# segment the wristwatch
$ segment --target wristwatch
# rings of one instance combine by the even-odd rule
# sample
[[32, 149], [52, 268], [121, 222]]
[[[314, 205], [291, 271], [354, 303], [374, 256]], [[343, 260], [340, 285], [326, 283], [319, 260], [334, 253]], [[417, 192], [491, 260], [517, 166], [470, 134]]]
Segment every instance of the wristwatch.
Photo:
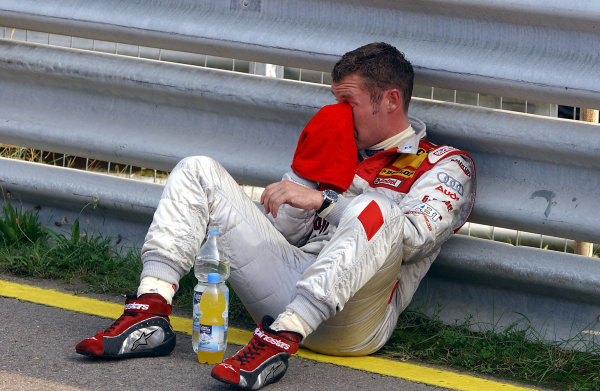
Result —
[[320, 207], [317, 211], [317, 215], [322, 218], [326, 217], [330, 213], [338, 199], [338, 195], [335, 191], [327, 189], [322, 192], [324, 200]]

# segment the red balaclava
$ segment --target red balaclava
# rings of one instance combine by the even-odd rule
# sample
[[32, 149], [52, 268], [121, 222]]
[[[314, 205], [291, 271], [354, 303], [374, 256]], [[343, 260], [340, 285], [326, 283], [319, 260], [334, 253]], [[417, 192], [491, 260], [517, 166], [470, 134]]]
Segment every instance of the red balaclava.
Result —
[[313, 181], [322, 183], [322, 188], [330, 188], [340, 191], [345, 191], [353, 181], [357, 165], [357, 148], [355, 144], [351, 106], [346, 103], [339, 103], [322, 107], [311, 119], [301, 133], [291, 167], [294, 172], [304, 178]]

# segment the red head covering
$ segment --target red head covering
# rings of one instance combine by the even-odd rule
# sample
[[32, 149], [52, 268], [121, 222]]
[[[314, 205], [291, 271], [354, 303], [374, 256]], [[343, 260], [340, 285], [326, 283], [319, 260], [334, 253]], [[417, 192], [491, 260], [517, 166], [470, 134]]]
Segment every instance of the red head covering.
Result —
[[357, 151], [354, 136], [351, 106], [345, 103], [339, 103], [322, 107], [308, 123], [302, 132], [299, 139], [291, 167], [301, 177], [317, 182], [321, 182], [324, 187], [333, 187], [344, 192], [349, 187], [353, 180], [357, 165]]

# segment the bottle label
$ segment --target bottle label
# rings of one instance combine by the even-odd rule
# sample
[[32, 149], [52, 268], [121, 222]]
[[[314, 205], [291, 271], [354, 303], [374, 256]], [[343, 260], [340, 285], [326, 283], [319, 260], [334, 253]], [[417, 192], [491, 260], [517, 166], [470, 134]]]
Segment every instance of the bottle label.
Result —
[[[200, 302], [203, 291], [194, 291], [193, 300], [193, 316], [192, 331], [199, 331], [199, 320], [202, 316], [202, 312], [200, 309]], [[228, 331], [228, 320], [229, 298], [229, 290], [225, 290], [224, 292], [226, 306], [225, 310], [222, 315], [223, 319], [224, 319], [225, 323], [224, 327], [226, 332]]]
[[200, 319], [202, 315], [202, 311], [200, 309], [200, 300], [202, 295], [202, 291], [194, 291], [193, 302], [193, 319], [192, 330], [195, 331], [199, 331], [199, 319]]
[[206, 352], [217, 352], [225, 350], [225, 330], [224, 325], [207, 325], [199, 324], [199, 337], [198, 350]]

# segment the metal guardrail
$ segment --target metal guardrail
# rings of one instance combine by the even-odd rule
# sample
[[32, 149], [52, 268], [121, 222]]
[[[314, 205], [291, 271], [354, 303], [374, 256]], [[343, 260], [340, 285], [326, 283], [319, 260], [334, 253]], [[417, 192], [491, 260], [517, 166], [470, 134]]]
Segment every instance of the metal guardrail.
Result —
[[[593, 13], [578, 13], [578, 1], [568, 14], [558, 3], [540, 13], [529, 7], [533, 0], [509, 7], [492, 1], [484, 3], [449, 1], [443, 15], [429, 12], [423, 3], [404, 2], [339, 3], [328, 1], [317, 4], [327, 17], [335, 3], [347, 17], [361, 11], [382, 21], [370, 31], [364, 21], [351, 35], [346, 21], [335, 33], [324, 22], [322, 30], [313, 28], [323, 17], [294, 8], [309, 2], [289, 4], [250, 2], [249, 9], [237, 10], [237, 2], [191, 6], [186, 15], [183, 2], [166, 2], [168, 11], [113, 1], [68, 3], [23, 1], [15, 4], [0, 0], [0, 24], [63, 33], [161, 46], [171, 49], [204, 51], [208, 53], [322, 69], [330, 66], [337, 55], [366, 41], [387, 40], [406, 50], [409, 56], [419, 60], [420, 50], [440, 49], [416, 64], [420, 78], [438, 85], [487, 90], [525, 98], [548, 99], [562, 103], [589, 104], [600, 101], [598, 90], [580, 87], [582, 73], [598, 74], [598, 54], [578, 40], [568, 52], [562, 39], [554, 41], [565, 30], [588, 37], [599, 33], [589, 26]], [[317, 108], [333, 102], [328, 87], [250, 75], [112, 55], [0, 40], [0, 142], [169, 171], [181, 157], [203, 153], [219, 160], [241, 183], [261, 185], [277, 180], [289, 166], [300, 131]], [[580, 240], [596, 242], [600, 236], [600, 126], [447, 103], [414, 99], [409, 113], [426, 121], [430, 138], [467, 150], [477, 163], [478, 198], [470, 221]], [[481, 319], [507, 314], [498, 325], [515, 320], [517, 311], [527, 315], [535, 326], [541, 326], [550, 337], [569, 338], [585, 328], [597, 330], [596, 318], [600, 312], [598, 264], [594, 259], [494, 243], [472, 238], [451, 238], [414, 299], [416, 303], [428, 302], [427, 309], [443, 303], [442, 319], [459, 319], [476, 308]], [[107, 233], [141, 241], [162, 187], [72, 170], [0, 159], [0, 185], [28, 205], [43, 205], [39, 212], [49, 221], [63, 213], [87, 218]], [[247, 19], [255, 24], [236, 40], [228, 39], [225, 26], [249, 27]], [[439, 67], [437, 62], [457, 56], [463, 68]], [[450, 21], [470, 22], [440, 35]], [[492, 22], [483, 13], [491, 9], [500, 11]], [[531, 56], [521, 65], [521, 56], [530, 44]], [[532, 46], [528, 31], [544, 43]], [[406, 31], [399, 35], [400, 21], [407, 21]], [[554, 21], [550, 28], [540, 24], [543, 18]], [[283, 21], [289, 21], [289, 32], [282, 34]], [[485, 57], [494, 48], [494, 65]], [[296, 13], [297, 20], [276, 17]], [[416, 45], [432, 39], [426, 49]], [[523, 308], [524, 303], [535, 303], [534, 308]], [[557, 56], [544, 55], [558, 48]], [[477, 75], [468, 69], [490, 72]], [[568, 57], [570, 69], [561, 62]], [[429, 25], [428, 35], [419, 35]], [[225, 20], [229, 23], [210, 30]], [[395, 17], [393, 27], [388, 12]], [[332, 34], [326, 41], [321, 34]]]
[[284, 0], [204, 0], [200, 3], [183, 0], [166, 0], [159, 3], [81, 0], [67, 2], [55, 0], [0, 0], [0, 25], [126, 43], [285, 65], [328, 72], [341, 54], [364, 43], [383, 40], [401, 47], [416, 67], [417, 81], [423, 84], [481, 92], [584, 107], [594, 107], [600, 100], [600, 87], [589, 80], [600, 80], [597, 22], [600, 18], [600, 3], [581, 0], [565, 2], [561, 0], [523, 0], [516, 2], [493, 0], [368, 1], [354, 0], [302, 0], [291, 3]]
[[[289, 165], [300, 131], [318, 107], [334, 102], [328, 87], [207, 69], [29, 44], [0, 41], [0, 69], [5, 76], [0, 97], [7, 120], [0, 123], [0, 134], [7, 143], [134, 165], [169, 170], [183, 157], [198, 154], [207, 154], [222, 162], [240, 183], [262, 185], [278, 180]], [[451, 140], [452, 145], [470, 151], [477, 163], [478, 195], [471, 221], [574, 239], [593, 241], [600, 236], [600, 211], [596, 208], [600, 186], [600, 133], [596, 125], [485, 109], [474, 107], [415, 99], [410, 112], [427, 122], [431, 140]]]

